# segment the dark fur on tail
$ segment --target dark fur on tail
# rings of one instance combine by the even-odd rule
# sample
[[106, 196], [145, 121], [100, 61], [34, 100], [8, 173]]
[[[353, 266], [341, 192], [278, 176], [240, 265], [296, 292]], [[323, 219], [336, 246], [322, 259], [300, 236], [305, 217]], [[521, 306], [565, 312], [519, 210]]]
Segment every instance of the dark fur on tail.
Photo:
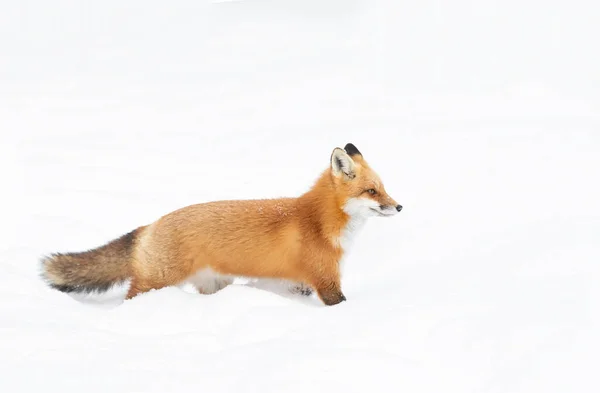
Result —
[[81, 293], [102, 292], [106, 291], [116, 284], [122, 283], [131, 277], [130, 269], [133, 252], [139, 231], [139, 228], [98, 248], [84, 252], [72, 253], [58, 253], [50, 255], [42, 260], [42, 275], [49, 285], [53, 288], [63, 292], [76, 292]]

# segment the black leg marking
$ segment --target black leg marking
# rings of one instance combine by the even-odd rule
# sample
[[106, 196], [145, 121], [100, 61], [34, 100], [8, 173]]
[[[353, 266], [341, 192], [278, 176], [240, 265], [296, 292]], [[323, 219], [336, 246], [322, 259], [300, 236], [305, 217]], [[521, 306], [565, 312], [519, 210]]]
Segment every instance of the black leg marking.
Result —
[[290, 292], [296, 294], [298, 294], [302, 296], [311, 296], [313, 292], [313, 289], [309, 286], [306, 285], [302, 283], [297, 284], [293, 285], [290, 288]]

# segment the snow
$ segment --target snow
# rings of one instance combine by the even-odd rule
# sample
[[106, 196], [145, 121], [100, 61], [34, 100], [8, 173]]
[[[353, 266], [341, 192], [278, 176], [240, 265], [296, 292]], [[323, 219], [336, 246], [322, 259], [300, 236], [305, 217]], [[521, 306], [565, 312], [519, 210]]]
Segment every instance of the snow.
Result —
[[[2, 184], [0, 262], [0, 391], [123, 392], [371, 392], [598, 392], [600, 268], [600, 59], [597, 55], [599, 6], [592, 2], [505, 1], [501, 2], [300, 1], [170, 2], [91, 2], [30, 0], [0, 5], [0, 163]], [[165, 288], [122, 302], [124, 287], [100, 297], [73, 297], [48, 289], [38, 277], [38, 259], [46, 253], [90, 249], [185, 205], [213, 200], [294, 196], [306, 190], [328, 164], [332, 149], [352, 141], [382, 178], [388, 193], [405, 208], [393, 218], [370, 218], [346, 258], [342, 286], [348, 302], [326, 308], [316, 299], [290, 295], [273, 283], [238, 283], [212, 295], [199, 295], [186, 288]]]

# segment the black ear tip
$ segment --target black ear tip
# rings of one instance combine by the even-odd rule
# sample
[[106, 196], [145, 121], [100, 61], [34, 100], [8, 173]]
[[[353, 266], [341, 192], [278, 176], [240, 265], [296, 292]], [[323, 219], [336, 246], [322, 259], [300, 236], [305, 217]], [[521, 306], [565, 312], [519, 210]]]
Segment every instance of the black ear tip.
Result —
[[358, 149], [351, 143], [347, 143], [344, 149], [348, 155], [352, 156], [355, 155], [362, 155]]

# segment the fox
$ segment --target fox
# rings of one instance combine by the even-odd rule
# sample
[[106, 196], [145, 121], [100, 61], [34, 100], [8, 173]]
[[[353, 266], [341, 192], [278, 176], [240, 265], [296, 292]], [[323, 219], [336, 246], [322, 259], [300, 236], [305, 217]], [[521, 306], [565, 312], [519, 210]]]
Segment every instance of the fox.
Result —
[[336, 147], [331, 154], [329, 167], [324, 170], [310, 189], [298, 197], [288, 197], [275, 199], [223, 200], [190, 205], [168, 213], [152, 223], [138, 228], [97, 248], [82, 252], [54, 253], [42, 258], [42, 277], [51, 288], [67, 293], [82, 293], [103, 292], [118, 284], [130, 283], [125, 299], [131, 299], [150, 290], [187, 283], [191, 283], [200, 294], [213, 294], [231, 284], [235, 278], [276, 279], [291, 282], [290, 291], [310, 296], [314, 291], [325, 305], [331, 306], [347, 300], [341, 289], [341, 267], [357, 234], [370, 216], [391, 217], [400, 212], [403, 207], [388, 195], [379, 176], [368, 164], [354, 144], [348, 142], [343, 149]]

